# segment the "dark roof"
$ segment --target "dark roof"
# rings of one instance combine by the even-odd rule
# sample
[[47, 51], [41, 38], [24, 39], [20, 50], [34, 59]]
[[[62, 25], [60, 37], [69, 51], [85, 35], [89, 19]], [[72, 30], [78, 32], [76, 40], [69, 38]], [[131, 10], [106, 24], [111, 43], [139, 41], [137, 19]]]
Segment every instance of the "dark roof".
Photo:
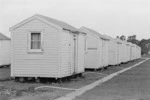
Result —
[[9, 38], [3, 34], [1, 32], [0, 35], [0, 40], [10, 40], [10, 38]]
[[74, 32], [78, 32], [80, 31], [76, 28], [66, 23], [52, 18], [45, 16], [37, 14], [36, 15], [48, 21], [61, 27], [65, 30], [68, 30]]

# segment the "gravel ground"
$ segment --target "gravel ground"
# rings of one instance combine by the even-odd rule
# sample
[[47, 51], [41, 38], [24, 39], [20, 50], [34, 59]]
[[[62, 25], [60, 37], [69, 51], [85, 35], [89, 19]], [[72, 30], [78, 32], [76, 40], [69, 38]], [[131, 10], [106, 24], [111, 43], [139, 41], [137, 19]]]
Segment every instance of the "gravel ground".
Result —
[[[50, 100], [54, 100], [53, 99], [61, 96], [67, 93], [71, 92], [73, 92], [69, 90], [57, 89], [51, 88], [39, 89], [36, 91], [32, 92], [31, 93], [30, 88], [34, 87], [45, 86], [53, 86], [66, 88], [77, 89], [81, 87], [91, 83], [103, 77], [104, 77], [104, 75], [100, 75], [96, 73], [86, 73], [88, 74], [84, 74], [83, 77], [74, 78], [69, 81], [68, 81], [61, 83], [50, 83], [52, 84], [46, 83], [40, 83], [30, 82], [30, 83], [28, 82], [24, 83], [16, 82], [13, 80], [5, 81], [1, 81], [0, 84], [5, 86], [4, 89], [1, 89], [0, 92], [8, 91], [10, 95], [9, 94], [9, 98], [20, 98], [21, 95], [21, 100], [32, 100], [28, 98], [30, 98], [30, 97], [34, 100], [47, 100], [49, 98]], [[11, 93], [14, 91], [16, 91], [23, 92], [16, 95], [16, 93]], [[42, 98], [43, 98], [45, 99], [36, 99], [39, 98], [39, 94]], [[45, 95], [45, 98], [44, 97]]]
[[[73, 91], [68, 90], [56, 89], [49, 88], [43, 89], [42, 89], [35, 91], [31, 91], [31, 88], [42, 86], [52, 86], [61, 87], [77, 89], [82, 87], [95, 81], [100, 79], [104, 77], [108, 74], [110, 74], [123, 69], [131, 66], [143, 60], [141, 59], [139, 60], [134, 61], [124, 64], [119, 65], [121, 66], [110, 66], [109, 68], [102, 71], [92, 72], [92, 73], [87, 72], [81, 77], [73, 78], [69, 81], [65, 81], [61, 83], [43, 83], [27, 82], [23, 83], [15, 82], [14, 80], [0, 81], [0, 85], [4, 85], [4, 88], [2, 89], [0, 89], [1, 92], [7, 91], [9, 95], [8, 94], [9, 98], [19, 98], [16, 100], [19, 100], [21, 96], [21, 100], [54, 100], [54, 99], [66, 94]], [[10, 76], [10, 73], [8, 67], [7, 69], [3, 69], [0, 71], [0, 75], [4, 75], [4, 77], [6, 76]], [[7, 79], [11, 77], [6, 77], [8, 78], [4, 78], [2, 79]], [[9, 75], [6, 75], [7, 74]]]
[[10, 79], [10, 68], [8, 67], [4, 67], [0, 68], [0, 81]]

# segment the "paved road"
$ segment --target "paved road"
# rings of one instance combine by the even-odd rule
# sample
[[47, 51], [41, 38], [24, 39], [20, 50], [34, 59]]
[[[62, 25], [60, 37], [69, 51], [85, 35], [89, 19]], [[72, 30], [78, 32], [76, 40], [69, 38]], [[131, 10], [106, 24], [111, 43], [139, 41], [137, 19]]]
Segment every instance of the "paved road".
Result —
[[91, 90], [76, 98], [75, 100], [150, 100], [150, 60], [149, 60], [144, 63], [132, 69], [117, 76], [103, 84], [99, 86], [98, 86]]

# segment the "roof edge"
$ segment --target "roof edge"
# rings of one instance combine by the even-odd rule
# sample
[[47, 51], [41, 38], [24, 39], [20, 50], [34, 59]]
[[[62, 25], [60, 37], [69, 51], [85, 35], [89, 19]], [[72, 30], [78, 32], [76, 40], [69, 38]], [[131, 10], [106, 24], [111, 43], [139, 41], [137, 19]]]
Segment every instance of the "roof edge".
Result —
[[24, 24], [25, 24], [30, 21], [36, 18], [44, 22], [53, 26], [57, 28], [62, 29], [61, 27], [53, 23], [50, 23], [50, 22], [46, 20], [39, 16], [41, 15], [38, 14], [36, 14], [24, 20], [13, 26], [9, 28], [9, 31], [11, 31], [19, 27]]

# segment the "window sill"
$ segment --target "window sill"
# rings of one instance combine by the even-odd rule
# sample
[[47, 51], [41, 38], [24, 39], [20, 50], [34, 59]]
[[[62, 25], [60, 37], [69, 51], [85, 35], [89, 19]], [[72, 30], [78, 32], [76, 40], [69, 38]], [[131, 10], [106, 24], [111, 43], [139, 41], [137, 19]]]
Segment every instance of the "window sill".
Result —
[[29, 50], [28, 53], [43, 53], [45, 51], [41, 50]]

